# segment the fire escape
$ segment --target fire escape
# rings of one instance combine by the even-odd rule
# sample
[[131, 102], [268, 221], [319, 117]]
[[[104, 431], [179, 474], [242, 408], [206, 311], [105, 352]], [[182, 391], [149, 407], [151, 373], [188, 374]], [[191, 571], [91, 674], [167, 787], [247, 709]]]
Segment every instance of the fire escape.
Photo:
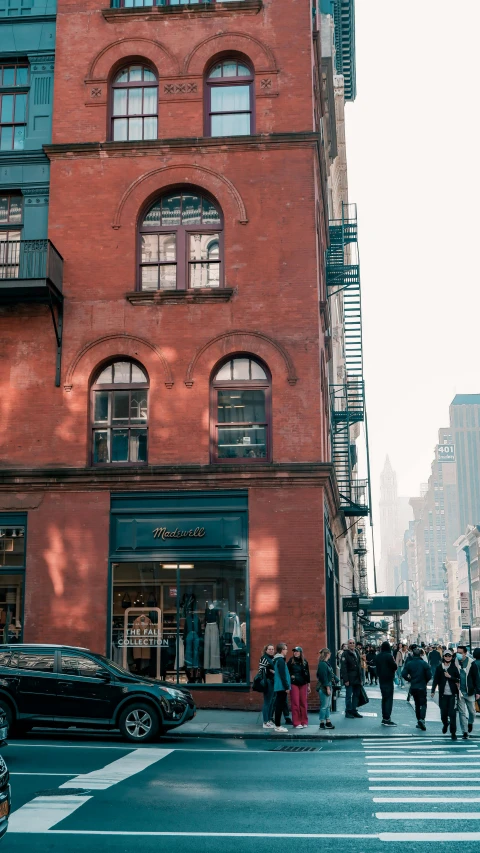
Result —
[[[355, 472], [357, 459], [356, 446], [351, 437], [351, 427], [365, 420], [365, 394], [363, 369], [360, 271], [357, 246], [358, 240], [356, 205], [342, 205], [342, 219], [331, 220], [329, 229], [330, 245], [326, 260], [327, 293], [330, 298], [341, 291], [343, 299], [345, 382], [331, 386], [331, 433], [332, 455], [340, 497], [340, 506], [346, 517], [360, 517], [369, 515], [370, 498], [369, 479], [358, 479]], [[367, 441], [367, 460], [368, 464], [368, 445]]]

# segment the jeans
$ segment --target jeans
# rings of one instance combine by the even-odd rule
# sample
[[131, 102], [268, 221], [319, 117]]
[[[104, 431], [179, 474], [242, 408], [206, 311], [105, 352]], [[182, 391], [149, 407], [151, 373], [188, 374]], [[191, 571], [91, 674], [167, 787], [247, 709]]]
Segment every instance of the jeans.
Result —
[[281, 725], [281, 721], [282, 713], [284, 710], [287, 699], [287, 691], [278, 691], [274, 694], [275, 696], [275, 709], [274, 722], [277, 727]]
[[445, 695], [439, 698], [439, 704], [442, 723], [445, 727], [450, 723], [450, 734], [456, 734], [456, 697], [452, 695]]
[[384, 682], [380, 681], [380, 689], [382, 698], [381, 702], [382, 714], [382, 719], [386, 721], [390, 719], [393, 706], [394, 688], [393, 681]]
[[458, 698], [458, 709], [461, 729], [463, 733], [468, 732], [468, 724], [473, 724], [475, 720], [475, 695], [467, 696], [460, 692]]
[[346, 692], [345, 711], [350, 713], [354, 713], [357, 709], [358, 705], [358, 701], [360, 690], [360, 685], [353, 685], [350, 683], [346, 688]]
[[322, 688], [319, 692], [320, 707], [319, 708], [319, 718], [320, 722], [328, 720], [330, 718], [330, 714], [332, 695], [327, 695]]
[[190, 631], [187, 635], [185, 645], [184, 657], [186, 665], [190, 668], [199, 668], [199, 652], [200, 638], [196, 632]]
[[293, 684], [292, 683], [290, 695], [292, 716], [293, 725], [296, 726], [301, 725], [308, 726], [307, 697], [307, 685], [298, 686]]
[[264, 699], [262, 711], [263, 718], [263, 722], [266, 723], [273, 719], [273, 711], [275, 695], [274, 692], [274, 685], [273, 680], [267, 680], [267, 688], [264, 694]]
[[411, 694], [414, 699], [415, 707], [415, 711], [417, 720], [425, 720], [427, 705], [427, 693], [426, 688], [413, 688], [413, 687], [409, 689]]

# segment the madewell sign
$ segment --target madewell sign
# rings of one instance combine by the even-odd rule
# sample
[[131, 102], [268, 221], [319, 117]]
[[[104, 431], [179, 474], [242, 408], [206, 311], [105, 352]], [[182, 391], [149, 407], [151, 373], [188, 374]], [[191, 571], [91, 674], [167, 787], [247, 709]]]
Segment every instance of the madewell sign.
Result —
[[205, 535], [205, 528], [201, 527], [197, 527], [189, 530], [183, 530], [176, 528], [173, 530], [169, 530], [165, 527], [156, 527], [153, 532], [153, 537], [156, 539], [160, 539], [164, 540], [171, 539], [199, 538], [203, 538]]

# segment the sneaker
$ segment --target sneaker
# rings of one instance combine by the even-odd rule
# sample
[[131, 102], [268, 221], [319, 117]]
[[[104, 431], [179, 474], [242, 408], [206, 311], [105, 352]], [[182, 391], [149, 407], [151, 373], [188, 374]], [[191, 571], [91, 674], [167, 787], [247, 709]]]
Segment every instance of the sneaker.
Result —
[[469, 734], [466, 732], [463, 733], [463, 738], [464, 740], [469, 739]]
[[345, 714], [345, 718], [349, 718], [351, 719], [355, 718], [355, 714], [352, 712], [346, 711]]
[[397, 725], [397, 724], [390, 720], [385, 720], [387, 721], [382, 721], [382, 725], [388, 726], [391, 727], [396, 727]]
[[468, 723], [468, 733], [472, 733], [473, 729], [473, 723]]
[[288, 733], [288, 729], [286, 727], [282, 726], [274, 726], [274, 731], [277, 733]]
[[442, 733], [445, 734], [447, 733], [448, 729], [448, 723], [447, 725], [443, 725], [442, 729]]
[[319, 729], [324, 730], [325, 730], [326, 726], [325, 722], [323, 720], [319, 725]]
[[362, 716], [358, 711], [356, 711], [352, 713], [355, 718], [363, 718], [363, 714]]
[[294, 726], [294, 728], [299, 729], [303, 729], [304, 726], [301, 724], [297, 724], [299, 725]]
[[328, 729], [335, 729], [335, 727], [332, 723], [331, 720], [327, 720], [325, 724], [325, 727]]
[[426, 731], [426, 726], [424, 721], [423, 720], [419, 720], [416, 727], [424, 731]]
[[458, 739], [456, 734], [454, 733], [452, 734], [451, 735], [451, 739], [455, 741]]
[[274, 723], [273, 723], [270, 721], [266, 722], [268, 723], [263, 723], [263, 729], [270, 729], [274, 728]]

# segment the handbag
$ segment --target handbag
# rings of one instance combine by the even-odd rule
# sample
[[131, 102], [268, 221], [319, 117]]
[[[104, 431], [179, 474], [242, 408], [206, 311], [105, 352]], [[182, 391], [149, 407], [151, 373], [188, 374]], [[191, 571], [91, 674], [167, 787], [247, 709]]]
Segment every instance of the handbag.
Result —
[[267, 688], [267, 682], [265, 672], [259, 671], [255, 676], [252, 683], [252, 690], [261, 693], [265, 693]]
[[368, 703], [369, 699], [363, 685], [360, 685], [360, 689], [358, 699], [357, 705], [360, 707]]
[[131, 607], [131, 600], [129, 595], [127, 591], [123, 596], [122, 600], [121, 605], [123, 609], [127, 609], [127, 608]]

